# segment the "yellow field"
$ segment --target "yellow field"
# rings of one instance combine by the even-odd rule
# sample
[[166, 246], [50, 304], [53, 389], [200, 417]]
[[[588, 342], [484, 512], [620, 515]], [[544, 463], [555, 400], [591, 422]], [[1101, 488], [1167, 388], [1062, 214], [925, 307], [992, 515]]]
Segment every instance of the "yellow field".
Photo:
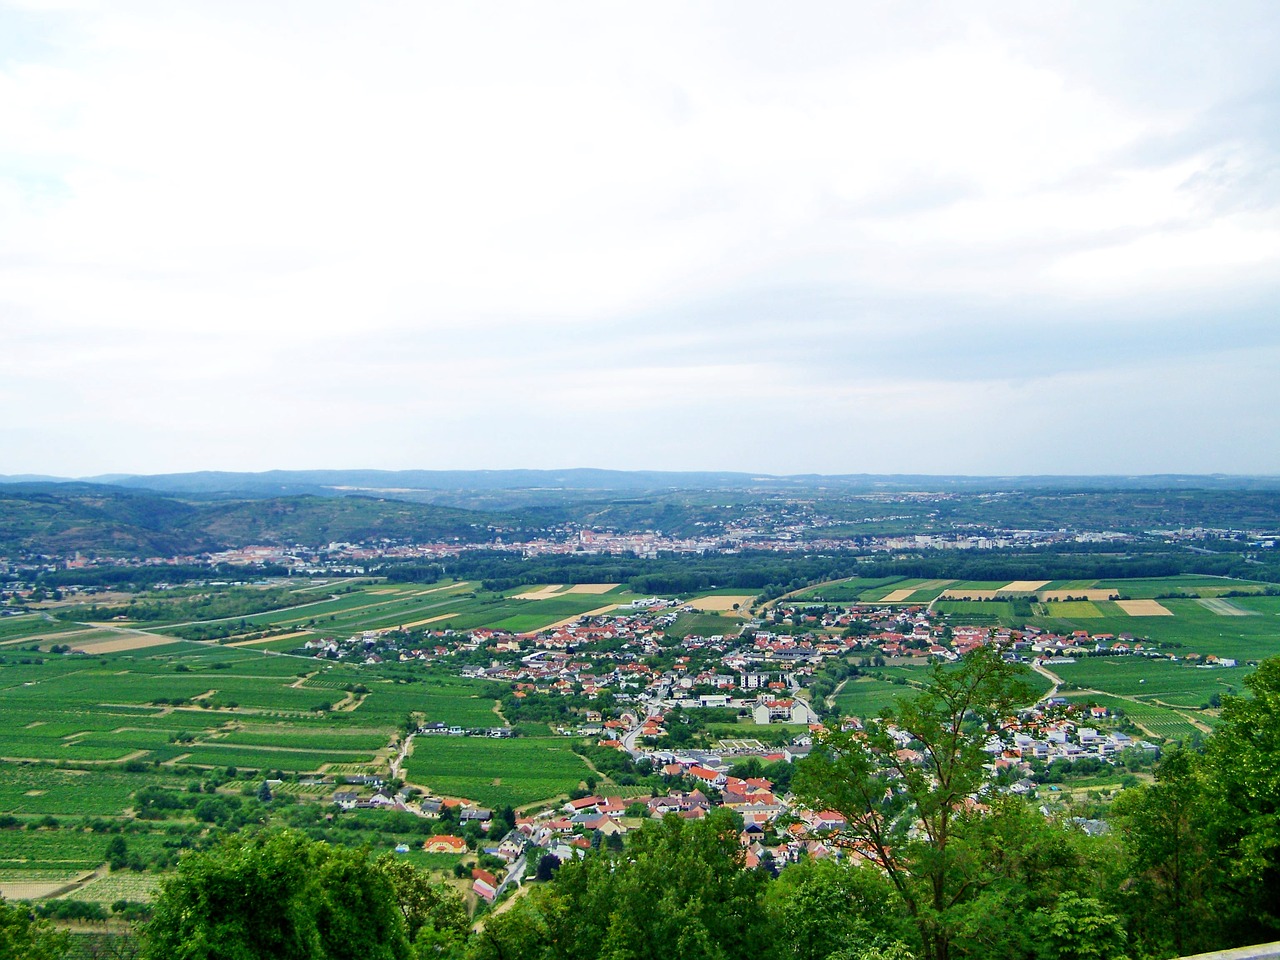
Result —
[[577, 584], [572, 586], [565, 592], [571, 594], [586, 594], [591, 595], [600, 594], [604, 594], [617, 587], [618, 583], [590, 583], [588, 584]]
[[896, 589], [877, 602], [890, 603], [898, 603], [904, 601], [917, 592], [917, 588]]
[[7, 900], [35, 900], [47, 897], [62, 891], [70, 885], [71, 881], [57, 882], [39, 882], [15, 881], [13, 882], [0, 882], [0, 896]]
[[74, 636], [62, 639], [74, 649], [82, 650], [88, 654], [96, 654], [122, 652], [155, 646], [172, 644], [179, 641], [174, 638], [141, 633], [125, 634], [112, 638], [77, 642]]
[[1000, 588], [998, 592], [1003, 593], [1007, 593], [1011, 592], [1022, 593], [1034, 592], [1039, 590], [1046, 586], [1051, 581], [1045, 580], [1017, 580], [1011, 582]]
[[1131, 616], [1173, 616], [1172, 612], [1156, 601], [1143, 599], [1144, 600], [1126, 600], [1116, 601], [1117, 605], [1127, 614]]
[[1115, 594], [1115, 591], [1094, 589], [1086, 590], [1058, 590], [1041, 592], [1038, 597], [1042, 601], [1063, 601], [1069, 598], [1078, 599], [1082, 598], [1089, 601], [1105, 601]]
[[527, 592], [515, 595], [514, 599], [533, 600], [538, 600], [549, 599], [560, 595], [564, 590], [564, 585], [560, 584], [555, 584], [542, 587], [537, 590]]
[[687, 601], [681, 606], [690, 606], [697, 610], [707, 612], [719, 612], [732, 611], [735, 604], [741, 609], [747, 609], [755, 599], [755, 595], [713, 595]]

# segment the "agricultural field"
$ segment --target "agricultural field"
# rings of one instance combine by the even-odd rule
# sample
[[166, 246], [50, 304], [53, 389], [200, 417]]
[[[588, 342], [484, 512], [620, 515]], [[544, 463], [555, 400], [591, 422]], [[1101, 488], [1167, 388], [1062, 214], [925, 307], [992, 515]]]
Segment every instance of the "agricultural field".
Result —
[[592, 772], [583, 759], [571, 751], [569, 743], [563, 738], [492, 739], [477, 737], [432, 736], [415, 738], [413, 752], [404, 766], [406, 780], [443, 795], [470, 798], [488, 807], [518, 806], [568, 793]]
[[1173, 710], [1146, 702], [1129, 700], [1104, 694], [1066, 694], [1064, 698], [1076, 702], [1094, 704], [1106, 707], [1114, 713], [1119, 712], [1135, 723], [1144, 732], [1156, 738], [1168, 740], [1185, 740], [1204, 735], [1204, 730], [1185, 716]]
[[787, 599], [796, 602], [804, 602], [808, 601], [846, 604], [857, 602], [872, 595], [881, 596], [889, 591], [890, 586], [906, 586], [924, 581], [909, 581], [901, 577], [888, 577], [886, 578], [853, 578], [837, 581], [808, 589], [791, 596]]
[[683, 638], [692, 635], [711, 636], [720, 635], [728, 637], [736, 636], [744, 622], [735, 616], [723, 616], [713, 613], [700, 613], [680, 613], [673, 624], [664, 629], [667, 635]]
[[914, 688], [870, 677], [862, 677], [848, 681], [834, 698], [834, 703], [842, 715], [863, 718], [877, 715], [884, 707], [893, 705], [895, 700], [912, 694]]
[[1174, 707], [1198, 709], [1208, 705], [1211, 696], [1243, 693], [1243, 680], [1252, 670], [1246, 667], [1224, 668], [1202, 668], [1186, 664], [1130, 656], [1126, 657], [1088, 657], [1069, 664], [1052, 664], [1049, 669], [1068, 683], [1087, 690], [1096, 690], [1127, 697], [1134, 697]]

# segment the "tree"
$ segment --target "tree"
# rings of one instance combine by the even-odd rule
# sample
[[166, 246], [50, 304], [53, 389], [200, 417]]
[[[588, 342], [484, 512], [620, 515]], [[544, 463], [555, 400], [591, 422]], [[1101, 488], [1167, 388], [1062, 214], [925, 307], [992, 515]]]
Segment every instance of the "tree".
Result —
[[390, 881], [405, 924], [406, 932], [411, 942], [420, 948], [429, 942], [438, 954], [461, 944], [469, 930], [470, 922], [465, 903], [461, 895], [455, 888], [431, 881], [428, 876], [415, 868], [406, 861], [391, 853], [381, 855], [374, 864]]
[[767, 873], [744, 869], [744, 851], [738, 840], [741, 824], [732, 812], [719, 809], [702, 821], [685, 821], [673, 814], [632, 834], [625, 853], [613, 857], [605, 850], [562, 865], [551, 882], [537, 888], [507, 913], [488, 919], [475, 948], [475, 957], [513, 960], [533, 957], [560, 960], [634, 960], [660, 956], [676, 960], [753, 960], [763, 956], [767, 939], [762, 899]]
[[787, 867], [766, 892], [765, 904], [774, 940], [773, 956], [780, 960], [825, 960], [834, 954], [872, 944], [911, 943], [916, 939], [913, 926], [897, 905], [891, 886], [883, 872], [873, 867], [851, 865], [847, 861], [807, 860]]
[[966, 824], [968, 808], [985, 784], [986, 743], [1000, 732], [1016, 707], [1035, 698], [1020, 676], [1024, 668], [1005, 662], [995, 647], [978, 647], [954, 667], [937, 664], [932, 669], [927, 688], [911, 699], [901, 699], [860, 731], [828, 728], [817, 735], [813, 753], [798, 768], [792, 791], [813, 808], [837, 810], [847, 821], [840, 840], [884, 870], [903, 906], [916, 925], [924, 959], [949, 960], [957, 906], [973, 891], [965, 862], [952, 847], [957, 827]]
[[315, 960], [408, 960], [411, 952], [391, 879], [371, 863], [364, 851], [331, 847], [290, 830], [232, 834], [210, 850], [182, 857], [175, 875], [165, 882], [155, 902], [153, 917], [142, 929], [143, 960]]
[[24, 905], [8, 904], [0, 897], [0, 960], [59, 960], [67, 955], [70, 945], [69, 934], [53, 930], [47, 921], [36, 919]]
[[1207, 831], [1211, 857], [1222, 870], [1223, 897], [1220, 903], [1228, 945], [1252, 944], [1275, 938], [1280, 928], [1280, 657], [1264, 660], [1244, 682], [1252, 697], [1225, 696], [1218, 726], [1206, 745], [1203, 760]]
[[1180, 956], [1211, 946], [1199, 936], [1212, 913], [1207, 897], [1211, 866], [1204, 837], [1205, 798], [1194, 755], [1178, 748], [1166, 754], [1155, 768], [1155, 783], [1123, 791], [1113, 805], [1112, 816], [1123, 838], [1133, 879], [1132, 890], [1136, 928], [1156, 948], [1170, 947]]

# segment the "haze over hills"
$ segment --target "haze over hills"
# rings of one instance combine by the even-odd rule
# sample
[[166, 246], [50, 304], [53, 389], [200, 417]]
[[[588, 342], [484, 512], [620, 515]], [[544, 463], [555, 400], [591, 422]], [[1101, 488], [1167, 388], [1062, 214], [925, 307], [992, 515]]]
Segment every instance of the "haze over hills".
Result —
[[854, 492], [917, 491], [985, 491], [1027, 489], [1164, 489], [1177, 487], [1227, 490], [1280, 489], [1280, 476], [1212, 474], [1090, 475], [1020, 475], [992, 476], [904, 474], [777, 475], [723, 471], [630, 471], [586, 468], [558, 470], [512, 469], [490, 470], [276, 470], [260, 472], [205, 471], [164, 474], [113, 474], [79, 478], [64, 478], [32, 475], [0, 476], [0, 482], [81, 482], [188, 495], [284, 496], [297, 494], [338, 495], [358, 493], [423, 500], [422, 494], [444, 491], [527, 491], [794, 490], [808, 488]]

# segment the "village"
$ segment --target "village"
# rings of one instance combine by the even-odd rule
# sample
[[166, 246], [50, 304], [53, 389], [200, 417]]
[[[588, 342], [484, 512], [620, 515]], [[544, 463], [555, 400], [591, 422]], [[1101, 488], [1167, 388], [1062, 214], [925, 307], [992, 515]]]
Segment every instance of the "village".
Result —
[[[603, 844], [615, 845], [646, 820], [672, 814], [697, 820], [721, 805], [739, 814], [748, 864], [778, 867], [801, 858], [859, 856], [840, 840], [844, 819], [837, 813], [798, 806], [787, 791], [791, 765], [808, 754], [824, 722], [859, 731], [865, 718], [840, 714], [828, 696], [845, 683], [877, 668], [954, 661], [979, 645], [996, 645], [1005, 658], [1039, 668], [1095, 653], [1169, 659], [1174, 655], [1132, 635], [1055, 635], [1033, 628], [954, 626], [927, 608], [862, 605], [831, 609], [784, 603], [745, 621], [732, 633], [674, 638], [666, 632], [687, 607], [655, 597], [609, 615], [522, 635], [492, 630], [376, 630], [340, 641], [308, 642], [310, 655], [324, 659], [452, 664], [463, 676], [493, 682], [512, 724], [537, 716], [563, 735], [624, 756], [625, 767], [660, 785], [649, 796], [624, 798], [580, 790], [566, 802], [503, 816], [461, 797], [418, 796], [413, 788], [375, 790], [370, 798], [348, 788], [333, 796], [344, 807], [391, 805], [441, 822], [441, 831], [423, 843], [427, 852], [477, 855], [471, 883], [477, 896], [489, 902], [537, 868], [543, 857], [552, 865]], [[1008, 721], [1006, 735], [988, 742], [989, 791], [1037, 797], [1047, 770], [1088, 760], [1111, 766], [1136, 755], [1153, 761], [1159, 748], [1104, 707], [1047, 696]], [[413, 737], [512, 737], [513, 726], [466, 728], [425, 719]], [[890, 727], [902, 761], [924, 763], [909, 735]], [[733, 736], [725, 734], [724, 722], [738, 725]]]

